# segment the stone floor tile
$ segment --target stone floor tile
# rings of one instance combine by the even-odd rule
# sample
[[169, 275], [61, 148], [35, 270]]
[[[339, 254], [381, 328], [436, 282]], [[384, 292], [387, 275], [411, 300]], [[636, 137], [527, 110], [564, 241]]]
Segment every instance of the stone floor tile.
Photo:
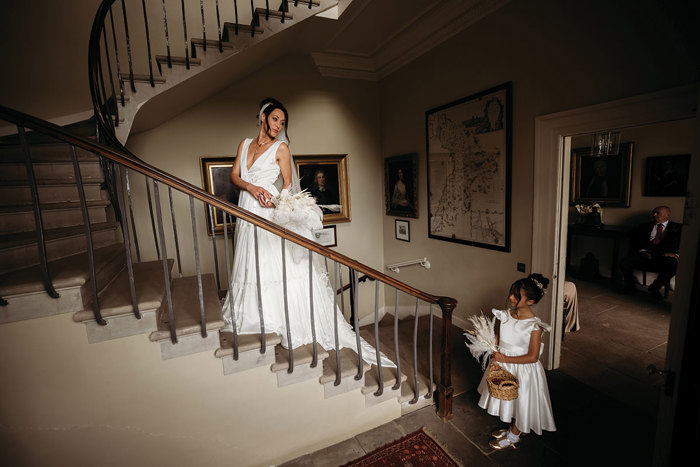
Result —
[[338, 466], [346, 463], [363, 456], [365, 452], [358, 441], [354, 437], [310, 454], [314, 467], [325, 467]]
[[360, 434], [355, 437], [365, 452], [370, 452], [408, 434], [401, 429], [401, 427], [393, 422], [390, 422], [368, 431]]

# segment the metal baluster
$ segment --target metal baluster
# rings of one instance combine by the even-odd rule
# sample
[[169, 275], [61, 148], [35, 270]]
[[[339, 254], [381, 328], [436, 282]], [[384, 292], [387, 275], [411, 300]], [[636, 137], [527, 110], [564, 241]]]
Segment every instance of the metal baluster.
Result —
[[125, 107], [124, 89], [120, 71], [120, 65], [118, 49], [114, 24], [112, 10], [111, 5], [109, 11], [114, 47], [115, 49], [115, 58], [117, 70], [117, 75], [120, 91], [121, 105]]
[[206, 320], [204, 305], [202, 280], [199, 251], [197, 231], [194, 206], [194, 198], [190, 195], [190, 209], [194, 249], [196, 268], [198, 287], [198, 294], [200, 309], [201, 333], [203, 338], [207, 337]]
[[282, 273], [283, 279], [283, 293], [287, 340], [289, 351], [289, 366], [287, 372], [289, 373], [293, 373], [294, 364], [293, 357], [293, 345], [291, 335], [290, 322], [289, 317], [288, 304], [287, 285], [286, 264], [285, 243], [285, 239], [281, 237], [282, 255], [282, 265], [283, 269]]
[[206, 51], [207, 47], [206, 33], [205, 22], [205, 18], [203, 0], [200, 0], [200, 6], [202, 22], [203, 42], [203, 51]]
[[[102, 113], [108, 115], [109, 121], [110, 126], [114, 135], [115, 129], [115, 125], [114, 120], [108, 110], [108, 101], [104, 83], [104, 76], [102, 62], [101, 57], [98, 57], [97, 63], [99, 64], [98, 69], [98, 75], [99, 79], [102, 102], [100, 103], [102, 108]], [[100, 48], [98, 43], [98, 52]]]
[[264, 354], [266, 351], [266, 343], [264, 321], [262, 299], [261, 286], [260, 273], [259, 256], [258, 235], [257, 226], [253, 224], [254, 242], [255, 264], [256, 272], [257, 298], [259, 315], [259, 319], [261, 331], [261, 346], [260, 353]]
[[168, 316], [171, 339], [172, 343], [177, 343], [178, 341], [176, 333], [176, 325], [173, 311], [171, 289], [171, 282], [170, 273], [168, 265], [167, 250], [163, 225], [160, 199], [159, 195], [158, 182], [153, 180], [156, 209], [158, 224], [159, 235], [163, 253], [162, 260], [166, 292], [166, 297], [168, 308]]
[[114, 83], [112, 70], [111, 65], [111, 61], [108, 49], [108, 44], [106, 32], [106, 28], [103, 24], [103, 35], [105, 46], [106, 58], [108, 69], [112, 94], [114, 100], [115, 122], [115, 126], [118, 126], [119, 122], [119, 113], [118, 109], [116, 93]]
[[216, 0], [216, 8], [217, 26], [218, 36], [217, 34], [218, 39], [219, 49], [220, 53], [223, 52], [223, 46], [222, 37], [220, 16], [219, 5], [219, 0]]
[[399, 290], [395, 288], [395, 302], [394, 325], [394, 337], [395, 345], [396, 363], [397, 367], [396, 371], [397, 373], [396, 381], [392, 389], [397, 391], [401, 385], [400, 356], [399, 349], [398, 320], [399, 322]]
[[171, 216], [173, 229], [175, 246], [176, 250], [176, 255], [178, 264], [178, 268], [179, 276], [182, 277], [182, 271], [180, 255], [179, 245], [176, 224], [175, 214], [174, 210], [173, 201], [172, 190], [170, 186], [168, 186], [168, 190], [170, 206]]
[[309, 283], [310, 305], [311, 330], [312, 332], [313, 357], [312, 359], [311, 368], [315, 368], [317, 366], [318, 360], [316, 340], [315, 322], [314, 311], [313, 286], [313, 251], [309, 249]]
[[131, 222], [133, 235], [134, 239], [134, 244], [136, 251], [137, 258], [137, 262], [141, 263], [141, 258], [140, 251], [133, 213], [131, 192], [130, 187], [129, 173], [128, 168], [125, 167], [125, 176], [129, 209], [130, 218]]
[[[231, 266], [228, 242], [228, 213], [222, 210], [223, 220], [224, 245], [227, 277], [227, 289], [230, 293], [231, 287]], [[238, 361], [238, 337], [235, 322], [233, 319], [233, 315], [232, 296], [229, 302], [229, 310], [231, 314], [232, 320], [233, 346], [233, 359]]]
[[0, 298], [0, 306], [7, 306], [9, 304], [6, 300], [1, 297]]
[[189, 50], [189, 44], [187, 32], [187, 27], [185, 15], [185, 7], [184, 0], [181, 0], [182, 13], [183, 21], [184, 39], [185, 43], [185, 49], [186, 69], [188, 70], [190, 69]]
[[238, 35], [238, 26], [239, 24], [238, 15], [237, 0], [234, 0], [234, 6], [235, 20], [234, 31], [235, 35]]
[[379, 375], [378, 381], [379, 385], [377, 391], [373, 394], [378, 397], [382, 395], [384, 387], [382, 367], [380, 350], [379, 343], [379, 316], [378, 312], [379, 306], [379, 281], [375, 281], [375, 307], [374, 320], [375, 342], [375, 346], [377, 363], [378, 377]]
[[212, 235], [212, 240], [214, 260], [214, 266], [216, 274], [217, 290], [221, 290], [220, 280], [220, 276], [218, 264], [218, 257], [216, 243], [216, 237], [214, 219], [215, 209], [212, 209], [212, 205], [207, 205], [208, 207], [210, 222], [210, 227]]
[[354, 298], [353, 303], [356, 305], [353, 311], [354, 325], [354, 329], [356, 338], [358, 361], [358, 372], [353, 379], [358, 380], [363, 378], [363, 364], [362, 354], [359, 325], [359, 317], [358, 286], [358, 274], [354, 269], [350, 269], [351, 275], [350, 279], [354, 285], [354, 291], [353, 289]]
[[82, 182], [82, 177], [79, 166], [76, 153], [75, 146], [71, 144], [71, 158], [75, 176], [76, 186], [78, 193], [80, 202], [83, 221], [85, 229], [89, 270], [90, 276], [94, 315], [97, 322], [102, 325], [107, 325], [106, 321], [102, 318], [101, 313], [98, 295], [94, 256], [93, 242], [89, 216], [86, 199]]
[[251, 0], [252, 21], [251, 24], [251, 37], [255, 37], [255, 29], [259, 24], [259, 18], [256, 11], [255, 12], [255, 8], [253, 0]]
[[120, 221], [123, 233], [126, 259], [127, 270], [129, 281], [130, 291], [132, 302], [132, 309], [134, 314], [137, 319], [141, 319], [141, 314], [138, 305], [138, 301], [136, 296], [135, 283], [131, 253], [131, 243], [128, 229], [128, 225], [125, 214], [124, 198], [123, 189], [119, 164], [115, 164], [115, 179], [118, 185], [116, 188], [118, 205], [121, 213], [122, 213]]
[[420, 299], [416, 298], [415, 314], [414, 321], [413, 346], [413, 354], [414, 376], [414, 398], [408, 403], [415, 404], [419, 398], [418, 375], [417, 348], [418, 324], [419, 300]]
[[284, 23], [285, 21], [286, 14], [288, 11], [288, 0], [282, 0], [282, 3], [280, 7], [280, 11], [282, 11], [281, 23]]
[[[53, 298], [59, 298], [59, 295], [53, 286], [48, 265], [48, 259], [46, 250], [44, 230], [37, 185], [24, 127], [17, 126], [20, 142], [22, 147], [27, 175], [30, 187], [36, 230], [38, 252], [41, 266], [42, 278], [46, 292]], [[97, 321], [104, 325], [104, 321], [100, 322], [101, 318]]]
[[266, 21], [269, 20], [269, 0], [266, 0], [265, 18]]
[[432, 355], [433, 351], [433, 306], [432, 302], [429, 306], [430, 312], [430, 319], [429, 328], [430, 332], [429, 339], [429, 374], [428, 391], [425, 396], [426, 400], [432, 397], [433, 389], [433, 359]]
[[146, 9], [145, 0], [142, 0], [145, 28], [146, 34], [147, 50], [149, 69], [150, 83], [152, 87], [155, 87], [152, 65], [151, 47], [150, 44], [150, 36]]
[[340, 385], [341, 381], [341, 360], [339, 344], [338, 316], [337, 295], [335, 292], [337, 289], [338, 272], [339, 266], [337, 262], [334, 262], [334, 284], [333, 288], [334, 292], [333, 294], [334, 298], [333, 306], [334, 314], [334, 331], [335, 341], [336, 363], [336, 379], [334, 383], [334, 387]]
[[309, 0], [308, 5], [308, 6], [309, 11], [312, 7], [313, 0]]
[[128, 26], [127, 18], [127, 14], [124, 0], [121, 0], [125, 31], [126, 42], [127, 48], [127, 53], [129, 69], [129, 76], [132, 92], [136, 92], [134, 80], [133, 67], [132, 60], [132, 56]]
[[343, 287], [344, 287], [343, 281], [342, 266], [338, 265], [340, 273], [340, 280], [341, 300], [341, 312], [343, 316], [343, 320], [346, 320], [345, 316], [344, 299], [344, 291]]
[[[163, 12], [164, 24], [165, 38], [166, 44], [167, 60], [168, 68], [172, 68], [171, 55], [169, 36], [168, 26], [167, 19], [167, 14], [165, 0], [162, 0]], [[158, 63], [160, 70], [160, 62], [159, 65]]]
[[[157, 253], [157, 258], [161, 260], [161, 256], [157, 236], [153, 211], [153, 206], [151, 198], [150, 186], [148, 182], [148, 177], [145, 177], [146, 186], [149, 210], [151, 220], [155, 246]], [[155, 179], [154, 182], [155, 184]]]

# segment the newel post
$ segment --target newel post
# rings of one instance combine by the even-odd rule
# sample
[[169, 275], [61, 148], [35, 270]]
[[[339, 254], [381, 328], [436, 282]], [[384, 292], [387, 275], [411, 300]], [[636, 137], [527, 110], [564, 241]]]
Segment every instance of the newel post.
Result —
[[438, 405], [438, 415], [445, 421], [452, 419], [452, 399], [454, 390], [452, 386], [451, 375], [452, 358], [451, 351], [451, 336], [452, 314], [458, 302], [455, 299], [447, 297], [443, 297], [438, 300], [438, 304], [442, 311], [442, 327], [441, 350], [441, 368], [440, 381], [438, 385], [439, 396]]

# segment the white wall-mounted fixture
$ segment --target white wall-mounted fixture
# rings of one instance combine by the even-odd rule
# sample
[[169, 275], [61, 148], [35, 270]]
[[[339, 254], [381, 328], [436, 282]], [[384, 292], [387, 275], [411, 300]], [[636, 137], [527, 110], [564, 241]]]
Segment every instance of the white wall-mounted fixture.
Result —
[[400, 268], [403, 267], [415, 265], [420, 265], [429, 270], [431, 266], [427, 258], [427, 257], [422, 258], [400, 262], [395, 263], [386, 265], [386, 268], [397, 274], [400, 272]]

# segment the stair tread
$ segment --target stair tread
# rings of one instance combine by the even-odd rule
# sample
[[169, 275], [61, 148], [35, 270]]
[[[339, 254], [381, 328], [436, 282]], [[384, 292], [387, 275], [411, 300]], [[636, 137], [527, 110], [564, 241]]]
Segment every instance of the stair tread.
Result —
[[[219, 44], [219, 40], [211, 40], [206, 40], [207, 47], [217, 47], [218, 49]], [[222, 41], [222, 48], [233, 49], [235, 45], [231, 42]], [[194, 45], [203, 46], [204, 42], [203, 39], [193, 38], [191, 41]]]
[[[146, 82], [150, 83], [150, 75], [144, 74], [133, 74], [134, 81], [142, 82]], [[153, 74], [153, 79], [154, 83], [164, 83], [167, 81], [164, 77]], [[123, 81], [129, 81], [131, 76], [127, 73], [121, 73], [120, 76]]]
[[[171, 63], [181, 65], [186, 65], [186, 57], [180, 56], [171, 56]], [[167, 65], [168, 58], [167, 55], [156, 55], [156, 61]], [[197, 58], [189, 57], [189, 61], [190, 65], [201, 65], [201, 59]]]
[[[341, 366], [341, 378], [352, 377], [358, 373], [358, 359], [357, 354], [352, 348], [340, 348]], [[323, 362], [323, 374], [318, 381], [322, 384], [330, 383], [335, 381], [337, 373], [337, 363], [335, 350], [328, 351], [329, 355]], [[363, 373], [370, 369], [370, 365], [363, 361]]]
[[[253, 27], [248, 24], [243, 24], [239, 23], [238, 25], [239, 33], [241, 31], [250, 33]], [[235, 29], [235, 23], [233, 22], [225, 22], [224, 24], [224, 28], [231, 29]], [[264, 30], [262, 27], [258, 26], [255, 28], [256, 34], [264, 34]]]
[[[140, 311], [158, 309], [161, 305], [165, 292], [162, 261], [155, 260], [141, 263], [133, 263], [133, 269], [137, 303]], [[101, 313], [103, 317], [110, 317], [133, 314], [131, 295], [128, 273], [126, 266], [99, 296]], [[80, 322], [94, 319], [93, 309], [88, 309], [73, 314], [73, 321]], [[170, 260], [171, 267], [174, 260]]]
[[[38, 186], [55, 186], [76, 185], [75, 179], [71, 178], [37, 178], [36, 181]], [[28, 180], [23, 179], [21, 180], [6, 180], [2, 182], [4, 187], [15, 187], [30, 186]], [[100, 184], [105, 180], [101, 177], [82, 177], [82, 181], [84, 185], [98, 185]]]
[[[401, 388], [401, 394], [399, 397], [399, 402], [403, 403], [414, 399], [414, 380], [412, 376], [402, 383]], [[428, 379], [419, 374], [418, 380], [419, 380], [418, 388], [419, 390], [419, 399], [424, 397], [428, 390]], [[433, 384], [433, 390], [435, 387]]]
[[[278, 19], [282, 17], [282, 11], [270, 9], [269, 12], [269, 17], [271, 18]], [[255, 10], [258, 14], [261, 20], [265, 20], [266, 10], [267, 9], [258, 7]], [[284, 16], [285, 20], [293, 20], [293, 16], [290, 12], [286, 12]]]
[[[57, 289], [72, 287], [79, 287], [86, 283], [90, 277], [87, 251], [49, 262], [49, 269], [51, 273], [53, 285]], [[40, 265], [35, 265], [27, 268], [20, 269], [0, 275], [0, 296], [6, 298], [13, 295], [40, 292], [44, 291]], [[94, 249], [95, 264], [97, 268], [104, 267], [114, 258], [119, 255], [124, 255], [124, 247], [121, 242], [103, 247]]]
[[[365, 379], [363, 387], [360, 391], [365, 394], [376, 391], [379, 387], [379, 375], [377, 365], [373, 365], [365, 374]], [[382, 367], [383, 384], [385, 389], [389, 388], [395, 384], [397, 377], [397, 368], [390, 368]], [[400, 376], [402, 383], [407, 380], [407, 376], [402, 372]]]
[[[293, 349], [294, 366], [296, 366], [312, 362], [313, 358], [313, 344], [307, 344]], [[276, 362], [271, 367], [271, 371], [276, 372], [286, 370], [289, 368], [289, 351], [280, 344], [275, 347], [275, 354]], [[328, 357], [328, 353], [321, 345], [317, 343], [317, 356], [319, 362]]]
[[[173, 313], [176, 325], [176, 335], [180, 336], [201, 333], [199, 296], [197, 280], [197, 276], [187, 276], [189, 277], [176, 278], [172, 281], [171, 290]], [[218, 297], [216, 282], [213, 274], [202, 274], [202, 283], [206, 324], [207, 330], [218, 330], [224, 326], [222, 310]], [[149, 339], [155, 341], [170, 339], [169, 319], [166, 300], [164, 298], [157, 320], [158, 330], [150, 334]]]
[[[12, 248], [36, 243], [36, 231], [25, 231], [16, 233], [0, 234], [0, 249]], [[77, 226], [63, 227], [45, 230], [45, 238], [46, 242], [69, 237], [83, 235], [86, 233], [83, 225], [75, 225]], [[106, 230], [114, 230], [119, 226], [119, 222], [102, 222], [98, 223], [90, 223], [93, 234], [94, 232]]]
[[[239, 353], [248, 351], [259, 350], [261, 346], [261, 334], [242, 334], [238, 336], [238, 347]], [[233, 333], [230, 331], [220, 331], [220, 347], [216, 350], [215, 355], [218, 359], [233, 354]], [[281, 336], [275, 333], [265, 333], [265, 343], [266, 347], [275, 346], [281, 342]]]
[[[43, 143], [36, 143], [29, 146], [30, 157], [33, 163], [52, 162], [67, 162], [72, 163], [70, 145], [66, 143], [45, 142]], [[24, 163], [24, 155], [22, 147], [16, 144], [0, 146], [0, 160], [3, 163]], [[99, 162], [98, 156], [88, 151], [76, 147], [76, 155], [79, 162]]]
[[[41, 203], [40, 206], [42, 211], [47, 210], [75, 209], [80, 209], [82, 204], [78, 201], [60, 201], [62, 202], [50, 203]], [[33, 211], [33, 203], [20, 203], [22, 204], [0, 206], [0, 214], [7, 213], [15, 213]], [[106, 200], [87, 200], [86, 203], [88, 207], [106, 207], [110, 205], [110, 201]]]

